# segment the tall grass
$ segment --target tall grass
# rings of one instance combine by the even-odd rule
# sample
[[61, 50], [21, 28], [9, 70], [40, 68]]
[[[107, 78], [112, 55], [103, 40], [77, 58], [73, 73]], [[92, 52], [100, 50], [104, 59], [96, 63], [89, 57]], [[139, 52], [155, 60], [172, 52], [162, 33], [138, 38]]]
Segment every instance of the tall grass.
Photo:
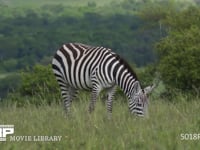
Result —
[[26, 107], [18, 108], [14, 105], [1, 107], [0, 116], [0, 124], [15, 124], [15, 136], [24, 135], [49, 135], [47, 136], [56, 135], [61, 135], [62, 137], [61, 142], [27, 142], [23, 141], [19, 142], [12, 142], [8, 140], [0, 143], [1, 149], [5, 150], [10, 149], [30, 149], [28, 150], [37, 149], [85, 149], [89, 150], [92, 149], [109, 150], [113, 149], [115, 150], [148, 149], [160, 149], [164, 150], [175, 149], [197, 149], [200, 145], [200, 140], [181, 140], [181, 133], [200, 133], [200, 102], [198, 98], [187, 102], [185, 95], [180, 95], [179, 99], [175, 102], [168, 102], [161, 99], [151, 100], [149, 111], [150, 117], [147, 119], [134, 116], [129, 113], [127, 103], [119, 98], [113, 103], [113, 115], [111, 120], [107, 120], [106, 107], [101, 101], [98, 101], [94, 112], [90, 116], [88, 113], [88, 96], [84, 95], [81, 95], [78, 101], [74, 101], [71, 110], [71, 117], [66, 118], [61, 105], [53, 104], [51, 106], [43, 105], [39, 107], [36, 107], [32, 105], [27, 105]]

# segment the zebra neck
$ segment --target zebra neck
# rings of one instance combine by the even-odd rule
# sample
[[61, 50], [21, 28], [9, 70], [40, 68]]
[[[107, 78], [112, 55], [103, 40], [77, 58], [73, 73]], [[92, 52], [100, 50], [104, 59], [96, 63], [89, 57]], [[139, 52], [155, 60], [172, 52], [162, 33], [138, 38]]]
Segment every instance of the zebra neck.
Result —
[[126, 86], [122, 86], [121, 88], [124, 93], [128, 98], [130, 100], [132, 97], [137, 91], [135, 86], [136, 80], [135, 79], [131, 79], [127, 84]]
[[134, 75], [132, 74], [130, 73], [132, 72], [126, 72], [125, 70], [125, 72], [121, 74], [121, 75], [116, 78], [116, 83], [121, 89], [128, 98], [128, 99], [132, 99], [131, 98], [136, 91], [138, 89], [136, 88], [135, 87], [136, 84], [134, 83], [138, 83], [138, 81]]

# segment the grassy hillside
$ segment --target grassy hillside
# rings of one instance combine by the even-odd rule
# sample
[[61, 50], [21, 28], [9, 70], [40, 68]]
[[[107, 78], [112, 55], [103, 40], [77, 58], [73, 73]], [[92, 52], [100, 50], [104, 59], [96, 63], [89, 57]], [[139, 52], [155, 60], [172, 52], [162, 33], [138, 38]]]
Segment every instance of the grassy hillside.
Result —
[[[101, 6], [110, 4], [110, 3], [114, 1], [112, 0], [100, 0], [102, 1], [94, 0], [56, 0], [58, 1], [52, 0], [47, 0], [43, 1], [37, 0], [33, 0], [29, 1], [25, 0], [1, 0], [0, 2], [9, 6], [18, 7], [40, 7], [40, 6], [48, 4], [49, 5], [56, 5], [61, 4], [65, 6], [87, 6], [88, 4], [89, 3], [94, 2], [97, 6]], [[117, 3], [120, 3], [121, 2], [125, 0], [118, 0]]]
[[[55, 5], [62, 4], [64, 6], [87, 6], [89, 2], [90, 3], [95, 3], [97, 7], [98, 6], [101, 6], [108, 5], [112, 3], [118, 3], [126, 1], [127, 0], [118, 0], [117, 2], [113, 0], [100, 0], [102, 1], [96, 0], [55, 0], [57, 1], [51, 0], [47, 0], [43, 1], [37, 0], [29, 0], [31, 1], [23, 0], [0, 0], [0, 4], [4, 4], [9, 6], [18, 7], [27, 7], [27, 6], [32, 8], [35, 7], [39, 7], [45, 5]], [[185, 2], [194, 3], [194, 1], [192, 0], [175, 0], [175, 2]], [[138, 1], [140, 0], [136, 0], [134, 1]], [[153, 0], [150, 1], [155, 1], [156, 0]]]
[[[0, 124], [15, 124], [15, 136], [24, 135], [36, 136], [43, 135], [58, 135], [62, 136], [61, 142], [11, 142], [8, 140], [1, 145], [1, 149], [5, 150], [10, 149], [18, 150], [19, 149], [27, 149], [31, 150], [38, 149], [85, 149], [89, 150], [92, 149], [103, 150], [117, 149], [121, 150], [126, 149], [128, 150], [133, 149], [141, 150], [158, 149], [167, 150], [171, 149], [182, 150], [182, 149], [193, 150], [200, 146], [199, 140], [182, 140], [181, 134], [188, 137], [188, 134], [199, 133], [200, 125], [199, 127], [200, 121], [199, 117], [200, 115], [200, 101], [196, 99], [189, 102], [186, 101], [184, 96], [180, 95], [178, 102], [174, 103], [169, 103], [161, 99], [152, 100], [150, 104], [150, 119], [138, 118], [131, 115], [128, 111], [127, 103], [120, 102], [120, 99], [114, 102], [113, 119], [107, 121], [105, 105], [99, 101], [95, 111], [92, 115], [89, 115], [87, 111], [88, 106], [88, 102], [83, 100], [79, 101], [73, 103], [72, 112], [72, 117], [67, 119], [63, 113], [62, 107], [58, 105], [46, 106], [45, 105], [38, 108], [32, 106], [28, 106], [24, 108], [16, 108], [15, 106], [5, 107], [1, 108], [0, 115]], [[85, 96], [80, 99], [88, 99], [89, 97]]]

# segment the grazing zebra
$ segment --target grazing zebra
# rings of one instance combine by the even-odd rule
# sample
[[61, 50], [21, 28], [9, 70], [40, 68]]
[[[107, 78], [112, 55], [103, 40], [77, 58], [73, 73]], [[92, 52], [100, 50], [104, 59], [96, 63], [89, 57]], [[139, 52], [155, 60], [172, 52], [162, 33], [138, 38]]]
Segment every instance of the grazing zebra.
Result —
[[89, 106], [89, 111], [90, 113], [94, 110], [96, 101], [98, 96], [102, 89], [107, 89], [107, 105], [108, 117], [111, 118], [112, 108], [112, 100], [115, 92], [116, 86], [119, 86], [128, 98], [130, 112], [135, 114], [139, 116], [144, 116], [147, 112], [148, 101], [147, 98], [147, 93], [151, 92], [154, 87], [154, 85], [148, 87], [144, 89], [141, 88], [140, 84], [136, 75], [128, 64], [118, 55], [107, 48], [101, 47], [95, 47], [79, 43], [70, 43], [62, 46], [56, 53], [52, 61], [52, 65], [53, 71], [60, 87], [62, 96], [67, 114], [70, 110], [70, 106], [73, 98], [76, 96], [77, 90], [81, 89], [88, 90], [92, 90], [91, 96], [91, 100]]

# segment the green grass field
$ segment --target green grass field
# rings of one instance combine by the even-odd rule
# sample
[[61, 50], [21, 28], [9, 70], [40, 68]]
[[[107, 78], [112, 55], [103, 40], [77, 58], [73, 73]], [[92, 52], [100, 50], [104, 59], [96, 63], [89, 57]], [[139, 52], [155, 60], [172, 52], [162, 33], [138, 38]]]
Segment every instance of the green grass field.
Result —
[[[138, 149], [146, 150], [153, 149], [164, 150], [179, 149], [177, 150], [189, 149], [194, 150], [200, 148], [200, 138], [197, 140], [182, 140], [181, 133], [188, 138], [189, 134], [200, 134], [200, 103], [199, 99], [191, 100], [190, 102], [186, 101], [184, 96], [180, 96], [176, 103], [168, 102], [161, 99], [151, 100], [149, 111], [149, 119], [139, 118], [130, 114], [126, 103], [119, 100], [114, 102], [113, 115], [112, 120], [107, 120], [105, 105], [98, 100], [95, 112], [93, 114], [89, 115], [87, 111], [88, 105], [88, 101], [84, 100], [80, 101], [75, 101], [72, 106], [72, 114], [70, 118], [66, 118], [61, 105], [55, 104], [51, 106], [42, 106], [37, 108], [31, 105], [23, 108], [18, 108], [13, 104], [8, 107], [1, 106], [0, 117], [0, 124], [11, 124], [15, 125], [15, 133], [11, 136], [43, 136], [41, 135], [52, 136], [58, 135], [62, 136], [61, 142], [45, 142], [9, 141], [9, 135], [6, 140], [8, 141], [0, 143], [2, 150], [6, 150], [10, 149], [15, 150], [30, 149], [28, 150], [43, 149], [62, 149], [83, 149], [90, 150], [94, 149], [101, 150], [124, 150]], [[89, 99], [88, 95], [87, 97], [81, 97], [81, 99]]]

